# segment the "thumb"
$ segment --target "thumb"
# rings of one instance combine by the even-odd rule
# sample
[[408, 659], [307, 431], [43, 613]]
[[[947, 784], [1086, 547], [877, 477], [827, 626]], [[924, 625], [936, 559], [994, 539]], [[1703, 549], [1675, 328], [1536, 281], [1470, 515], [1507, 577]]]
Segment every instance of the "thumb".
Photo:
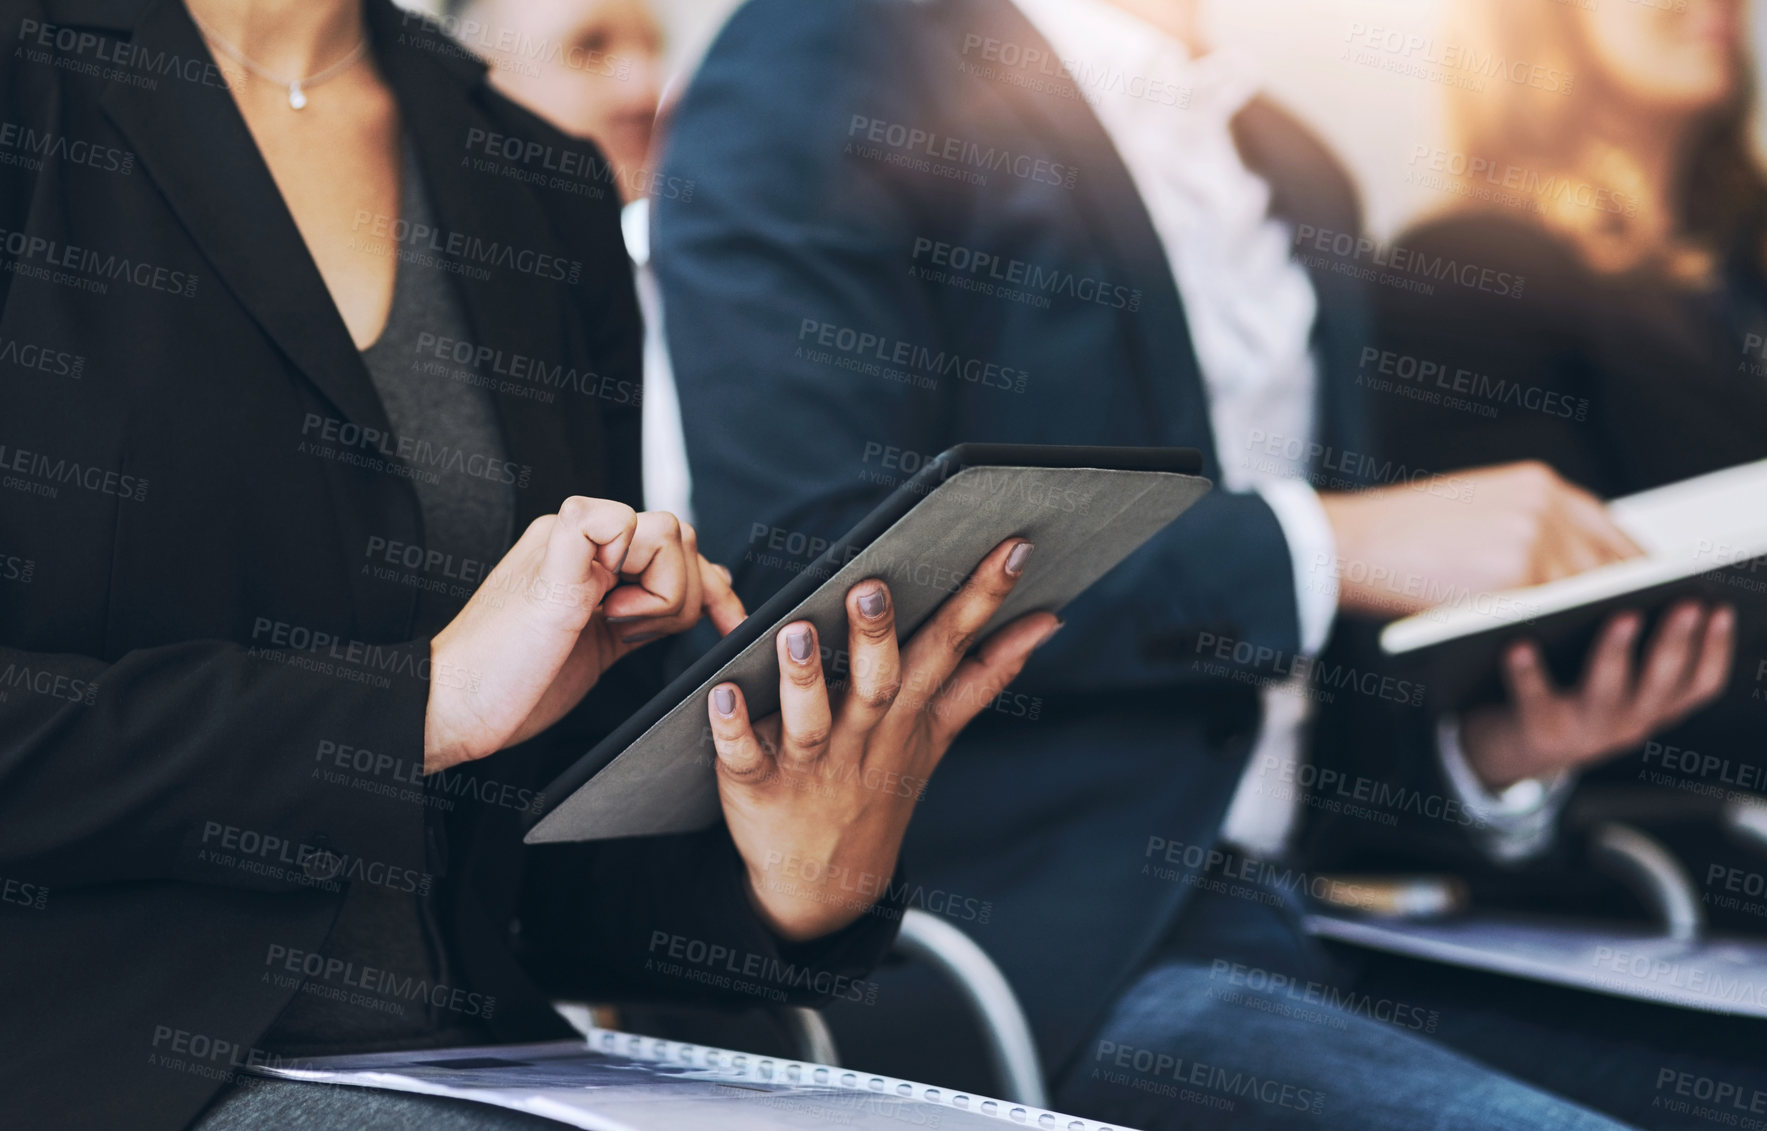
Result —
[[709, 562], [702, 557], [700, 561], [703, 591], [703, 605], [709, 618], [721, 636], [727, 635], [748, 616], [744, 605], [733, 589], [729, 570], [718, 564]]

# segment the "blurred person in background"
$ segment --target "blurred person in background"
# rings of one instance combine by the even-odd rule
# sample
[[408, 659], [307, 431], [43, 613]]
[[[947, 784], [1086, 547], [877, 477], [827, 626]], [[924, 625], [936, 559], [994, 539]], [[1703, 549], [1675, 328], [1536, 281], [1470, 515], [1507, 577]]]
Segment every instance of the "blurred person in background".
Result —
[[[1475, 56], [1525, 61], [1575, 78], [1569, 93], [1495, 79], [1477, 89], [1445, 86], [1450, 138], [1425, 161], [1449, 200], [1393, 242], [1410, 254], [1498, 269], [1526, 280], [1520, 299], [1473, 290], [1377, 288], [1377, 346], [1358, 369], [1369, 381], [1434, 363], [1468, 387], [1509, 391], [1443, 398], [1421, 379], [1367, 392], [1379, 458], [1449, 470], [1512, 460], [1533, 460], [1605, 500], [1767, 457], [1767, 183], [1750, 138], [1755, 91], [1741, 0], [1584, 5], [1512, 0], [1455, 0], [1442, 39]], [[1767, 569], [1727, 575], [1724, 602], [1706, 619], [1691, 601], [1671, 608], [1653, 627], [1631, 613], [1610, 618], [1579, 672], [1553, 672], [1535, 645], [1517, 642], [1500, 661], [1507, 702], [1475, 709], [1441, 729], [1474, 739], [1485, 754], [1465, 767], [1494, 793], [1542, 779], [1578, 813], [1623, 812], [1672, 848], [1701, 888], [1713, 928], [1760, 935], [1767, 926], [1754, 905], [1725, 899], [1724, 879], [1763, 871], [1761, 844], [1725, 831], [1720, 800], [1764, 793], [1767, 725]], [[1543, 1028], [1574, 1029], [1587, 1047], [1621, 1047], [1654, 1032], [1664, 1047], [1746, 1074], [1767, 1036], [1764, 1026], [1422, 965], [1394, 963], [1368, 977], [1392, 993], [1423, 993], [1442, 1003], [1443, 1040], [1558, 1087], [1575, 1088], [1583, 1067], [1484, 1023], [1488, 1014], [1531, 1017]], [[1452, 870], [1470, 879], [1476, 899], [1562, 913], [1641, 917], [1635, 898], [1592, 873], [1580, 840], [1549, 821], [1497, 863], [1415, 820], [1381, 831], [1364, 822], [1321, 818], [1306, 836], [1313, 864], [1357, 870]], [[1434, 737], [1420, 720], [1353, 696], [1323, 711], [1315, 744], [1321, 760], [1362, 765], [1387, 780], [1416, 781]], [[1675, 671], [1632, 660], [1650, 640], [1694, 641], [1692, 665], [1708, 665], [1724, 693], [1705, 711], [1676, 700]], [[1616, 1088], [1613, 1110], [1643, 1112], [1660, 1093], [1647, 1071]], [[1372, 633], [1340, 635], [1334, 658], [1347, 664], [1382, 665]], [[1527, 717], [1562, 743], [1555, 756], [1518, 724]], [[1736, 669], [1722, 663], [1714, 637], [1734, 639]]]
[[[1527, 280], [1521, 301], [1474, 291], [1380, 289], [1377, 309], [1380, 358], [1366, 361], [1368, 373], [1406, 358], [1439, 364], [1517, 392], [1468, 409], [1386, 390], [1367, 394], [1380, 455], [1400, 461], [1428, 458], [1448, 469], [1517, 458], [1540, 461], [1600, 498], [1615, 498], [1767, 456], [1767, 182], [1749, 139], [1754, 90], [1739, 0], [1690, 0], [1684, 5], [1615, 4], [1589, 8], [1514, 0], [1466, 0], [1450, 9], [1450, 36], [1473, 49], [1541, 61], [1577, 77], [1571, 98], [1509, 81], [1447, 91], [1451, 140], [1441, 163], [1466, 172], [1448, 183], [1455, 199], [1395, 241], [1413, 253], [1496, 266]], [[1740, 636], [1743, 671], [1721, 703], [1672, 731], [1633, 724], [1605, 743], [1573, 734], [1577, 756], [1561, 770], [1582, 769], [1589, 782], [1636, 780], [1641, 769], [1667, 768], [1639, 760], [1647, 738], [1763, 768], [1757, 663], [1766, 653], [1761, 594], [1767, 571], [1732, 575], [1732, 604], [1715, 617]], [[1481, 710], [1463, 721], [1502, 753], [1484, 768], [1493, 787], [1540, 772], [1544, 759], [1496, 710]], [[1581, 729], [1533, 648], [1518, 646], [1504, 658], [1508, 687], [1573, 732]], [[1602, 654], [1623, 656], [1641, 633], [1637, 617], [1619, 617], [1609, 624]], [[1608, 712], [1624, 716], [1654, 697], [1622, 678]], [[1665, 618], [1662, 634], [1698, 637], [1698, 622], [1685, 607]]]
[[664, 88], [665, 34], [648, 0], [469, 0], [455, 8], [444, 22], [451, 35], [490, 63], [492, 85], [570, 136], [593, 140], [609, 163], [601, 187], [611, 184], [623, 203], [622, 228], [645, 324], [643, 403], [643, 465], [645, 497], [651, 506], [693, 520], [677, 394], [665, 346], [661, 300], [648, 262], [652, 196], [692, 199], [693, 186], [655, 176], [654, 150]]
[[626, 203], [646, 195], [655, 122], [663, 86], [664, 32], [647, 0], [469, 0], [455, 8], [446, 26], [456, 39], [490, 63], [492, 85], [567, 134], [594, 140], [611, 165], [613, 179]]
[[1499, 265], [1527, 279], [1520, 302], [1475, 292], [1379, 290], [1381, 347], [1490, 375], [1548, 395], [1472, 413], [1401, 396], [1370, 396], [1382, 449], [1399, 456], [1429, 454], [1444, 469], [1508, 459], [1536, 459], [1605, 500], [1767, 456], [1767, 333], [1767, 183], [1750, 134], [1755, 90], [1740, 0], [1687, 0], [1673, 4], [1538, 4], [1523, 0], [1457, 0], [1450, 10], [1450, 38], [1500, 56], [1544, 61], [1576, 77], [1568, 96], [1512, 82], [1492, 82], [1482, 91], [1448, 88], [1450, 202], [1397, 239], [1407, 250]]
[[[1342, 454], [1366, 450], [1355, 360], [1368, 341], [1360, 286], [1295, 254], [1298, 231], [1358, 232], [1357, 194], [1331, 154], [1266, 96], [1243, 58], [1207, 48], [1195, 0], [751, 0], [725, 27], [675, 114], [664, 172], [701, 185], [692, 203], [659, 201], [656, 249], [705, 539], [751, 599], [771, 593], [794, 572], [778, 542], [839, 537], [917, 467], [958, 441], [1197, 446], [1220, 488], [1064, 612], [1068, 626], [957, 750], [909, 849], [945, 908], [1000, 962], [1025, 1002], [1059, 1107], [1132, 1126], [1613, 1127], [1605, 1117], [1399, 1028], [1330, 1008], [1325, 1022], [1228, 1000], [1213, 964], [1226, 958], [1329, 982], [1278, 883], [1296, 809], [1261, 768], [1303, 759], [1308, 687], [1287, 677], [1315, 657], [1340, 617], [1390, 615], [1389, 596], [1361, 570], [1320, 571], [1335, 559], [1483, 591], [1574, 573], [1635, 552], [1590, 498], [1539, 464], [1489, 467], [1464, 475], [1464, 502], [1446, 502], [1408, 483], [1341, 491]], [[831, 1013], [847, 1053], [868, 1067], [959, 1087], [965, 1029], [948, 990], [908, 970], [875, 1009]], [[1555, 812], [1545, 786], [1491, 799], [1473, 782], [1454, 802], [1481, 814], [1476, 849], [1496, 853]], [[1656, 650], [1690, 704], [1710, 694], [1694, 673], [1695, 642], [1671, 639]], [[1214, 1070], [1268, 1087], [1252, 1101], [1183, 1086]], [[1265, 879], [1243, 899], [1207, 859]], [[1176, 1081], [1131, 1070], [1158, 1055], [1184, 1068]]]

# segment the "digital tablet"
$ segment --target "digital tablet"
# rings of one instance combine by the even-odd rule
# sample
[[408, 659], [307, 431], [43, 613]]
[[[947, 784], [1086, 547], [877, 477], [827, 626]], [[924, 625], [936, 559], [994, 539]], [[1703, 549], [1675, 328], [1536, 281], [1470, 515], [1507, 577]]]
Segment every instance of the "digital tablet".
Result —
[[1380, 637], [1381, 649], [1416, 675], [1430, 709], [1444, 713], [1508, 699], [1499, 673], [1503, 652], [1518, 639], [1531, 639], [1541, 646], [1547, 667], [1560, 686], [1575, 686], [1607, 620], [1625, 610], [1645, 616], [1636, 640], [1649, 641], [1659, 620], [1673, 603], [1684, 599], [1739, 606], [1739, 645], [1755, 639], [1760, 631], [1757, 573], [1767, 570], [1767, 459], [1716, 471], [1607, 502], [1607, 516], [1637, 544], [1643, 555], [1530, 587], [1487, 593], [1442, 586], [1437, 606], [1385, 626]]
[[815, 623], [826, 651], [847, 641], [845, 595], [857, 582], [874, 576], [889, 584], [899, 639], [910, 637], [997, 544], [1016, 534], [1037, 544], [1026, 573], [985, 631], [1032, 611], [1060, 609], [1191, 506], [1212, 484], [1200, 476], [1201, 456], [1195, 449], [965, 444], [934, 458], [734, 630], [544, 790], [530, 817], [527, 844], [690, 832], [715, 824], [720, 814], [706, 701], [712, 686], [728, 680], [742, 687], [752, 720], [764, 718], [777, 710], [779, 673], [773, 637], [785, 624], [802, 619]]

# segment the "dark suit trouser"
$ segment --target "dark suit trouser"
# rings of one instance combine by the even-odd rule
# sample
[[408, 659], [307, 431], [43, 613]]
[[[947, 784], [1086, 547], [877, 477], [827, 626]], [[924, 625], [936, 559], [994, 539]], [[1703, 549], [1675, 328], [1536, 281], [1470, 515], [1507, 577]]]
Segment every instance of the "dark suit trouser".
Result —
[[238, 1085], [219, 1100], [190, 1131], [365, 1131], [557, 1131], [561, 1124], [543, 1117], [485, 1104], [451, 1098], [288, 1080], [266, 1079]]

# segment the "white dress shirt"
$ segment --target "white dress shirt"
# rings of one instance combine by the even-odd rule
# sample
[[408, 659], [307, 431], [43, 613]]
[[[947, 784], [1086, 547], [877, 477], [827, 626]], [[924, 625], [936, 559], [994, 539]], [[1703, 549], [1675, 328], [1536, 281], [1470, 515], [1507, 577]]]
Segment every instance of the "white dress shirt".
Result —
[[[1319, 368], [1311, 347], [1318, 298], [1304, 269], [1290, 257], [1289, 226], [1269, 214], [1271, 188], [1242, 162], [1229, 124], [1261, 87], [1249, 58], [1222, 50], [1193, 59], [1186, 44], [1105, 0], [1014, 0], [1067, 67], [1123, 161], [1147, 209], [1177, 283], [1205, 390], [1225, 490], [1259, 492], [1274, 512], [1291, 552], [1302, 651], [1311, 656], [1323, 648], [1334, 621], [1338, 596], [1334, 580], [1310, 577], [1313, 562], [1335, 558], [1334, 535], [1319, 499], [1307, 481], [1306, 451], [1315, 434]], [[1224, 823], [1223, 838], [1257, 855], [1280, 856], [1297, 824], [1299, 799], [1289, 786], [1302, 757], [1311, 704], [1302, 678], [1263, 689], [1263, 726]], [[1562, 789], [1525, 781], [1497, 796], [1483, 790], [1458, 749], [1457, 727], [1447, 723], [1441, 748], [1450, 786], [1473, 815], [1485, 822], [1484, 845], [1498, 859], [1522, 859], [1546, 846]], [[1135, 92], [1183, 91], [1177, 100], [1135, 97]]]
[[643, 483], [646, 509], [672, 512], [684, 521], [692, 524], [691, 483], [678, 396], [664, 334], [660, 289], [650, 264], [650, 200], [642, 197], [623, 207], [621, 220], [624, 242], [634, 269], [636, 291], [645, 328], [643, 351], [642, 437]]

